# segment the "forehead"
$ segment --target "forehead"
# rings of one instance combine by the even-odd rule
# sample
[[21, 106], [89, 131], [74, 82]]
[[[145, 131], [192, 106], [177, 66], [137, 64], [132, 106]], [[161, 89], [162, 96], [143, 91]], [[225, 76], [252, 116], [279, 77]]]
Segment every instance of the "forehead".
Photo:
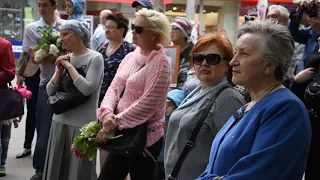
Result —
[[220, 48], [215, 44], [213, 43], [209, 45], [205, 45], [202, 47], [200, 47], [198, 53], [202, 54], [206, 55], [204, 54], [215, 53], [222, 54], [223, 50], [222, 52], [221, 48]]
[[279, 15], [280, 13], [278, 9], [274, 8], [268, 10], [268, 14], [266, 15]]
[[63, 35], [72, 34], [70, 31], [66, 30], [60, 30], [60, 35]]
[[146, 18], [143, 16], [137, 16], [135, 20], [135, 25], [143, 27], [148, 27], [148, 22], [147, 18]]
[[37, 0], [37, 3], [40, 4], [51, 4], [50, 0]]
[[244, 49], [253, 50], [260, 49], [261, 45], [262, 40], [263, 42], [263, 37], [259, 34], [247, 33], [245, 34], [244, 34], [237, 40], [236, 45], [236, 49]]
[[112, 20], [108, 20], [107, 19], [106, 24], [111, 25], [117, 25], [116, 21]]

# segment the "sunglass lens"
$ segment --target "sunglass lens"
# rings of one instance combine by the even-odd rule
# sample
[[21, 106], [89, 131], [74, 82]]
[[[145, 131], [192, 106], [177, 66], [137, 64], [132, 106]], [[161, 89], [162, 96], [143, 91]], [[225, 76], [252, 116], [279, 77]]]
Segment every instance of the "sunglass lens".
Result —
[[221, 57], [219, 54], [209, 54], [206, 56], [206, 60], [209, 65], [215, 65], [219, 64], [222, 58]]
[[197, 65], [201, 65], [205, 57], [203, 55], [199, 54], [194, 54], [193, 57], [193, 63]]
[[143, 28], [139, 26], [135, 26], [135, 30], [137, 34], [141, 34], [143, 32]]

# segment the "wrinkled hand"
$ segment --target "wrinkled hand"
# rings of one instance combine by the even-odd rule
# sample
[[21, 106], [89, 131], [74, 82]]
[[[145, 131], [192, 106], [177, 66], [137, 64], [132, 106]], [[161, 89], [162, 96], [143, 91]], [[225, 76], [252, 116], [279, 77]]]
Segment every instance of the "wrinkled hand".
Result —
[[315, 75], [314, 68], [308, 68], [306, 69], [305, 69], [297, 74], [294, 79], [296, 83], [300, 84], [309, 81], [307, 80], [311, 80]]
[[107, 138], [108, 133], [103, 129], [101, 129], [98, 133], [96, 138], [98, 142], [102, 143], [106, 143], [108, 139]]
[[107, 132], [108, 135], [109, 133], [114, 131], [118, 126], [118, 119], [116, 115], [112, 114], [108, 114], [106, 115], [102, 118], [103, 128], [105, 132]]
[[24, 77], [20, 75], [15, 75], [17, 76], [16, 81], [16, 85], [19, 87], [23, 85]]

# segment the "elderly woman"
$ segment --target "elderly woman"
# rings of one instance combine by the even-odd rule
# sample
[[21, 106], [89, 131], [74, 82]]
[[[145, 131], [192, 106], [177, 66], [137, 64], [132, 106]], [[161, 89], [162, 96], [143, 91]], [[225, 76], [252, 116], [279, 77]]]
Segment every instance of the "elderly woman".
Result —
[[[49, 96], [54, 95], [57, 91], [61, 91], [61, 86], [59, 86], [62, 82], [64, 71], [68, 71], [69, 76], [72, 80], [73, 86], [85, 96], [90, 96], [89, 100], [83, 104], [73, 109], [67, 111], [61, 114], [54, 114], [49, 138], [47, 154], [43, 179], [50, 180], [64, 179], [73, 180], [93, 180], [97, 179], [96, 170], [94, 161], [90, 162], [88, 158], [80, 159], [73, 155], [70, 149], [74, 138], [80, 134], [79, 129], [86, 124], [93, 121], [96, 121], [96, 111], [98, 104], [98, 99], [103, 77], [103, 59], [101, 54], [90, 49], [89, 50], [90, 33], [82, 23], [76, 20], [69, 20], [60, 28], [61, 42], [65, 49], [71, 51], [70, 60], [61, 55], [57, 60], [55, 73], [47, 86], [47, 92]], [[85, 76], [77, 72], [80, 67], [85, 72]]]
[[104, 59], [104, 77], [100, 94], [99, 105], [100, 105], [104, 97], [106, 92], [112, 81], [121, 62], [127, 54], [135, 50], [135, 46], [123, 40], [126, 35], [128, 30], [129, 20], [120, 13], [112, 13], [106, 17], [105, 31], [108, 41], [101, 46], [98, 50], [102, 55]]
[[98, 140], [105, 140], [106, 135], [117, 130], [130, 129], [146, 123], [148, 127], [146, 137], [145, 151], [132, 155], [121, 154], [110, 152], [103, 167], [100, 175], [98, 179], [102, 180], [106, 179], [119, 180], [123, 180], [129, 172], [132, 180], [153, 179], [156, 160], [161, 150], [163, 132], [162, 123], [164, 119], [165, 110], [166, 96], [168, 90], [170, 78], [169, 74], [170, 70], [168, 57], [164, 55], [161, 44], [169, 42], [170, 27], [170, 23], [164, 14], [153, 10], [143, 9], [135, 13], [136, 17], [135, 24], [132, 24], [133, 43], [139, 46], [134, 52], [130, 53], [123, 59], [113, 80], [104, 98], [98, 111], [98, 117], [103, 123], [104, 127], [97, 136]]
[[232, 81], [237, 84], [243, 86], [249, 90], [252, 101], [243, 107], [231, 117], [224, 127], [220, 130], [213, 142], [210, 157], [209, 164], [204, 172], [197, 180], [221, 179], [225, 180], [232, 179], [251, 179], [268, 180], [272, 179], [287, 180], [301, 180], [305, 169], [310, 142], [311, 134], [310, 124], [307, 111], [302, 102], [292, 93], [281, 84], [286, 72], [294, 51], [294, 43], [289, 31], [285, 26], [269, 21], [257, 21], [248, 22], [240, 28], [238, 38], [236, 45], [236, 53], [230, 64], [233, 68], [233, 74]]
[[[203, 171], [208, 163], [208, 159], [212, 142], [217, 133], [231, 115], [245, 103], [240, 94], [232, 87], [231, 78], [231, 67], [229, 63], [233, 57], [232, 43], [222, 33], [218, 32], [214, 34], [208, 34], [200, 38], [195, 45], [191, 52], [191, 58], [194, 65], [195, 73], [201, 84], [190, 93], [176, 110], [172, 114], [169, 120], [165, 149], [165, 156], [164, 160], [166, 177], [174, 177], [178, 179], [189, 180], [197, 178]], [[178, 163], [179, 156], [184, 156], [182, 152], [194, 129], [200, 122], [201, 128], [198, 133], [191, 149], [183, 159], [183, 163]], [[198, 168], [193, 168], [195, 164]], [[180, 172], [176, 170], [180, 168]]]

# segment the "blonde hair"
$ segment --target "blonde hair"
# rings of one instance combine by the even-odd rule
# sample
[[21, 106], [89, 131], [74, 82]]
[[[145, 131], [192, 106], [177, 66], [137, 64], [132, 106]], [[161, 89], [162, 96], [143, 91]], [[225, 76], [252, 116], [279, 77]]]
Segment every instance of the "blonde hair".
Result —
[[157, 42], [161, 44], [164, 44], [169, 42], [170, 40], [170, 32], [171, 28], [170, 23], [168, 19], [164, 14], [157, 11], [144, 8], [143, 8], [134, 14], [136, 15], [134, 16], [141, 16], [145, 17], [148, 21], [149, 22], [149, 26], [148, 28], [150, 31], [158, 33]]

